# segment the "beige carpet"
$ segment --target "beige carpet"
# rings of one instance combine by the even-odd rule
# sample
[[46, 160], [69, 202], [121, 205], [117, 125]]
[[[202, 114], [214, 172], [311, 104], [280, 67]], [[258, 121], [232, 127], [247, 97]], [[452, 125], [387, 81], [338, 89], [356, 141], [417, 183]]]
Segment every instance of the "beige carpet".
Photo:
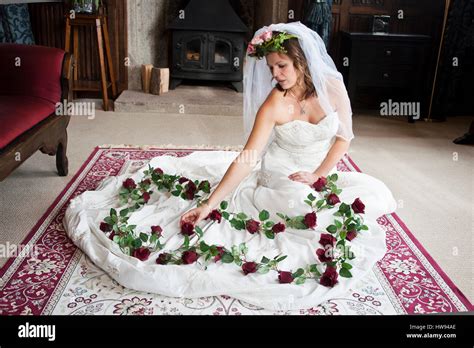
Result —
[[[409, 125], [406, 120], [357, 115], [354, 119], [355, 138], [349, 152], [362, 171], [383, 180], [392, 190], [399, 203], [398, 214], [428, 251], [470, 300], [474, 302], [473, 274], [474, 193], [474, 147], [453, 145], [452, 140], [467, 131], [471, 118], [465, 117], [454, 118], [444, 123], [427, 123], [422, 121]], [[209, 145], [236, 146], [242, 143], [242, 119], [234, 116], [168, 115], [149, 113], [106, 113], [98, 111], [95, 119], [90, 120], [85, 117], [73, 117], [69, 129], [69, 150], [70, 175], [66, 178], [56, 177], [54, 159], [38, 152], [0, 184], [0, 243], [20, 243], [34, 225], [86, 159], [96, 145], [107, 144], [127, 144], [144, 145], [148, 144]]]

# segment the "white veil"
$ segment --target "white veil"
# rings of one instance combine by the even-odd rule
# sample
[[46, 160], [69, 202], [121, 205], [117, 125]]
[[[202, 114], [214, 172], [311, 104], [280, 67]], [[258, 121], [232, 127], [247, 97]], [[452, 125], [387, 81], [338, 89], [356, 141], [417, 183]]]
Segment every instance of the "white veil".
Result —
[[[267, 31], [278, 31], [296, 35], [300, 45], [305, 55], [319, 102], [326, 116], [336, 110], [339, 117], [339, 127], [337, 135], [349, 141], [353, 139], [352, 124], [352, 110], [342, 76], [338, 71], [332, 59], [327, 53], [324, 42], [318, 34], [300, 22], [273, 24], [260, 29], [254, 34], [255, 38]], [[272, 75], [266, 63], [266, 59], [259, 59], [247, 55], [244, 70], [244, 141], [247, 141], [254, 124], [257, 112], [276, 84], [272, 79]]]

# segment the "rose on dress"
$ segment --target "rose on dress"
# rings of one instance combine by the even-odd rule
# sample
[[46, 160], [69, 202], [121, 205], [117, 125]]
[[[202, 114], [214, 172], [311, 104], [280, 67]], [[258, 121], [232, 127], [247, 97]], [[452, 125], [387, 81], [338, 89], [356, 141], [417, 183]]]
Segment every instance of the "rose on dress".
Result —
[[280, 223], [275, 224], [272, 228], [272, 230], [275, 234], [280, 233], [285, 231], [286, 227], [283, 223], [280, 222]]
[[242, 269], [245, 275], [252, 273], [255, 273], [257, 270], [257, 264], [254, 262], [246, 262], [242, 265]]
[[324, 247], [328, 246], [326, 245], [334, 246], [335, 242], [336, 242], [336, 238], [333, 236], [329, 234], [322, 234], [320, 238], [319, 243]]
[[216, 262], [220, 261], [222, 257], [225, 252], [225, 248], [221, 246], [217, 246], [218, 256], [217, 254], [214, 258], [214, 262]]
[[123, 187], [129, 190], [131, 190], [135, 189], [137, 185], [136, 184], [134, 180], [130, 178], [127, 178], [123, 183]]
[[149, 200], [151, 196], [150, 195], [148, 192], [144, 192], [142, 195], [142, 197], [146, 204], [147, 203], [148, 203]]
[[322, 275], [320, 279], [320, 284], [327, 287], [334, 287], [334, 285], [338, 283], [338, 274], [336, 268], [328, 266], [325, 271]]
[[134, 257], [142, 261], [146, 261], [149, 257], [151, 253], [149, 249], [144, 247], [140, 247], [140, 248], [134, 250], [133, 254], [133, 258]]
[[151, 185], [151, 183], [152, 183], [150, 179], [146, 179], [142, 181], [142, 184], [147, 185]]
[[218, 221], [216, 222], [221, 223], [222, 215], [219, 211], [215, 209], [206, 217], [206, 220], [209, 219], [213, 221]]
[[160, 265], [166, 265], [171, 259], [171, 255], [167, 253], [161, 253], [156, 260], [156, 263]]
[[110, 232], [112, 230], [112, 226], [105, 222], [101, 222], [100, 225], [100, 230], [103, 232]]
[[185, 183], [186, 182], [190, 181], [189, 179], [185, 177], [182, 177], [178, 179], [178, 183], [181, 184]]
[[327, 179], [325, 177], [321, 177], [315, 182], [314, 182], [312, 186], [315, 190], [315, 191], [319, 192], [323, 191], [326, 187], [327, 183]]
[[354, 212], [358, 214], [364, 214], [365, 212], [365, 207], [364, 203], [359, 199], [361, 198], [356, 198], [354, 202], [353, 202], [351, 206]]
[[315, 212], [313, 212], [305, 215], [304, 220], [304, 224], [305, 224], [307, 228], [312, 229], [317, 226], [317, 217]]
[[253, 234], [259, 231], [260, 225], [260, 223], [259, 222], [252, 219], [246, 222], [246, 228], [249, 233]]
[[321, 262], [329, 262], [333, 260], [332, 249], [333, 248], [326, 249], [320, 248], [316, 250], [316, 254], [318, 258]]
[[337, 205], [335, 204], [340, 203], [340, 199], [339, 198], [336, 194], [332, 193], [327, 196], [326, 200], [329, 205]]
[[164, 173], [162, 169], [158, 168], [155, 168], [154, 171], [156, 174], [163, 175], [163, 173]]
[[151, 230], [152, 234], [156, 234], [159, 238], [160, 237], [163, 230], [162, 229], [160, 226], [151, 226]]
[[184, 264], [192, 264], [196, 262], [199, 257], [199, 255], [194, 251], [184, 251], [182, 255], [182, 260]]
[[186, 222], [184, 222], [181, 226], [181, 234], [189, 236], [192, 236], [194, 233], [194, 225], [190, 223]]
[[353, 239], [357, 237], [357, 232], [354, 230], [350, 230], [352, 231], [348, 231], [346, 235], [346, 240], [352, 241]]
[[291, 272], [283, 271], [279, 271], [278, 280], [279, 278], [279, 283], [283, 284], [287, 284], [292, 283], [294, 279], [292, 274]]

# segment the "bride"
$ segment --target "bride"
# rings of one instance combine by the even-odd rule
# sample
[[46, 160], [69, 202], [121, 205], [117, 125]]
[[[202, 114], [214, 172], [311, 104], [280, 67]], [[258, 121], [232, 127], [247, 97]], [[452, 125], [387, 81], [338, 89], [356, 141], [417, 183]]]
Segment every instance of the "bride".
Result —
[[[386, 253], [385, 234], [375, 221], [380, 216], [394, 211], [396, 204], [390, 191], [381, 181], [362, 173], [338, 172], [336, 165], [347, 152], [353, 138], [350, 102], [342, 79], [319, 36], [300, 22], [285, 24], [274, 24], [258, 30], [248, 48], [244, 72], [244, 125], [247, 141], [242, 152], [196, 152], [181, 158], [162, 156], [154, 158], [142, 169], [105, 180], [96, 191], [86, 192], [71, 201], [64, 218], [67, 234], [94, 262], [125, 287], [169, 296], [193, 298], [226, 294], [254, 305], [274, 310], [308, 308], [343, 294], [356, 285]], [[183, 199], [169, 192], [157, 191], [146, 197], [146, 203], [129, 212], [128, 222], [147, 240], [152, 233], [159, 231], [160, 249], [141, 247], [127, 254], [117, 244], [119, 231], [111, 229], [112, 220], [106, 218], [111, 209], [119, 210], [127, 207], [118, 197], [127, 192], [126, 183], [145, 182], [150, 173], [150, 168], [172, 175], [184, 176], [183, 186], [187, 179], [210, 182], [210, 195], [201, 201]], [[328, 245], [333, 246], [336, 242], [352, 248], [356, 256], [342, 259], [338, 264], [336, 256], [324, 254]], [[200, 263], [195, 261], [212, 246], [218, 246], [220, 262]], [[183, 250], [183, 242], [186, 250], [178, 262], [172, 262], [175, 250]], [[270, 222], [279, 216], [282, 221], [278, 223]], [[334, 222], [337, 215], [343, 220]], [[154, 175], [153, 181], [163, 177]]]

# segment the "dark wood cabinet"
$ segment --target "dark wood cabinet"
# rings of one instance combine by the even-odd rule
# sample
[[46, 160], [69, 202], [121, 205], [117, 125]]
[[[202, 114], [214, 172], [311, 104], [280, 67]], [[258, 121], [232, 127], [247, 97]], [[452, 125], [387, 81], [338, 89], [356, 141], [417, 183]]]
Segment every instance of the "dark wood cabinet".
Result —
[[[421, 116], [426, 115], [429, 101], [429, 67], [431, 44], [431, 37], [424, 35], [390, 34], [356, 33], [342, 31], [341, 55], [344, 62], [341, 68], [351, 101], [357, 106], [357, 95], [363, 88], [364, 92], [370, 90], [371, 95], [376, 95], [377, 105], [382, 101], [395, 101], [415, 103], [419, 103]], [[408, 120], [413, 121], [413, 116]]]

